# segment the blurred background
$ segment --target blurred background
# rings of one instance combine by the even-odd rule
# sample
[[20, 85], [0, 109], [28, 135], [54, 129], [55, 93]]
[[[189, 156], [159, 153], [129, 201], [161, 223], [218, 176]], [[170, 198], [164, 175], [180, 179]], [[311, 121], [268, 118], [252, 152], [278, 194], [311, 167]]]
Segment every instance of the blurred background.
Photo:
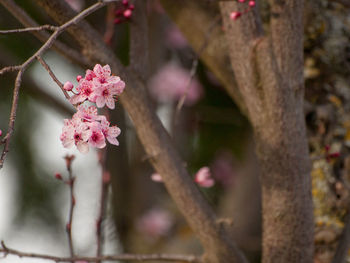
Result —
[[[254, 154], [254, 144], [248, 121], [225, 91], [217, 77], [199, 59], [197, 68], [193, 66], [198, 56], [158, 0], [149, 0], [147, 5], [149, 32], [149, 76], [147, 83], [149, 94], [159, 117], [170, 134], [191, 175], [195, 175], [200, 168], [207, 166], [215, 183], [211, 188], [198, 186], [220, 216], [233, 219], [233, 236], [252, 262], [259, 262], [261, 229], [259, 171]], [[100, 203], [101, 179], [102, 169], [98, 161], [97, 151], [92, 148], [86, 156], [74, 149], [64, 149], [59, 139], [63, 125], [63, 119], [70, 118], [74, 110], [39, 62], [34, 62], [26, 72], [21, 89], [15, 131], [4, 167], [0, 172], [0, 237], [9, 247], [25, 251], [38, 252], [64, 256], [69, 254], [65, 230], [69, 206], [69, 187], [54, 177], [57, 172], [68, 178], [64, 156], [71, 153], [76, 156], [72, 166], [73, 174], [76, 178], [75, 188], [76, 204], [72, 229], [77, 254], [94, 256], [96, 243], [95, 229]], [[316, 231], [316, 251], [315, 262], [329, 262], [341, 232], [349, 205], [350, 160], [348, 156], [350, 144], [350, 91], [349, 87], [350, 33], [349, 4], [323, 0], [307, 3], [305, 11], [305, 64], [306, 94], [305, 109], [313, 168], [312, 173]], [[108, 200], [107, 215], [103, 225], [106, 253], [161, 253], [200, 254], [201, 246], [161, 183], [150, 179], [153, 172], [128, 116], [119, 102], [114, 110], [110, 112], [110, 121], [121, 128], [122, 132], [118, 138], [120, 146], [107, 145], [107, 167], [112, 177]], [[100, 33], [125, 65], [129, 64], [130, 19], [126, 21], [115, 21], [114, 12], [123, 6], [116, 4], [90, 15], [87, 19]], [[40, 47], [40, 42], [29, 33], [0, 35], [0, 66], [17, 65], [24, 61]], [[84, 75], [86, 69], [80, 68], [52, 50], [43, 57], [61, 82], [71, 81], [76, 86], [76, 75]], [[0, 76], [0, 129], [6, 134], [15, 74], [9, 73]], [[40, 24], [56, 24], [32, 1], [15, 1]], [[0, 30], [24, 27], [0, 5]], [[96, 1], [66, 0], [78, 12]], [[42, 261], [8, 256], [1, 262], [38, 262]], [[260, 8], [266, 25], [269, 17], [268, 6], [263, 0]], [[68, 34], [63, 34], [59, 40], [77, 48]], [[187, 87], [188, 93], [181, 111], [175, 110]], [[221, 27], [221, 22], [213, 19], [215, 27]]]

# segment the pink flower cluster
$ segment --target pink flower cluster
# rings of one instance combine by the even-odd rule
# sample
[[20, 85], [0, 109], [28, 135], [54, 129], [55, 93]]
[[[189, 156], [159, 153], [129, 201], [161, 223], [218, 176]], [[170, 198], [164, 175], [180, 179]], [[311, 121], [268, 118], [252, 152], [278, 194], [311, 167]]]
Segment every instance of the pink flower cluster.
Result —
[[116, 126], [110, 126], [110, 122], [106, 118], [105, 116], [97, 114], [97, 109], [94, 105], [87, 108], [84, 105], [80, 105], [77, 112], [73, 115], [72, 119], [64, 119], [64, 125], [60, 139], [62, 143], [65, 148], [70, 148], [75, 144], [81, 153], [87, 153], [89, 150], [89, 146], [100, 148], [104, 148], [106, 145], [105, 139], [107, 139], [110, 143], [115, 145], [119, 145], [119, 141], [115, 138], [121, 133], [120, 129]]
[[129, 20], [132, 16], [133, 11], [135, 7], [134, 5], [129, 3], [129, 0], [123, 0], [122, 2], [122, 6], [116, 9], [115, 12], [115, 17], [116, 17], [114, 21], [115, 24], [120, 24], [124, 22]]
[[[65, 119], [60, 138], [64, 147], [69, 148], [75, 145], [81, 153], [87, 153], [89, 150], [89, 146], [103, 149], [106, 145], [106, 138], [109, 143], [116, 145], [120, 145], [116, 138], [121, 132], [117, 126], [111, 126], [105, 115], [98, 115], [96, 106], [99, 107], [100, 108], [106, 106], [111, 109], [115, 109], [115, 100], [124, 90], [125, 84], [119, 77], [111, 75], [111, 71], [109, 65], [102, 66], [97, 63], [93, 70], [87, 70], [85, 77], [77, 76], [78, 85], [75, 92], [74, 87], [72, 83], [68, 81], [63, 86], [64, 90], [75, 93], [69, 100], [73, 105], [77, 105], [77, 112], [73, 115], [72, 119]], [[86, 107], [81, 104], [87, 100], [97, 104], [94, 106]]]
[[96, 104], [97, 107], [101, 108], [106, 105], [108, 108], [113, 109], [115, 108], [115, 101], [117, 97], [122, 93], [125, 87], [125, 84], [119, 77], [111, 75], [111, 70], [109, 65], [101, 66], [100, 64], [96, 64], [93, 70], [87, 70], [84, 78], [80, 76], [77, 77], [78, 85], [75, 92], [73, 90], [73, 85], [69, 82], [65, 83], [64, 87], [67, 91], [71, 91], [75, 94], [70, 98], [70, 102], [75, 105], [82, 103], [87, 100]]

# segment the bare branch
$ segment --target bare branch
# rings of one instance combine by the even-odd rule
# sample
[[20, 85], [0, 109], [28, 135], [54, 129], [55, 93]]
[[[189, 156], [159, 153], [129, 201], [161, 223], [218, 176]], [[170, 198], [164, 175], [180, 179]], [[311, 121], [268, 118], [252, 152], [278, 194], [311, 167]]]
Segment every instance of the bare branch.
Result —
[[4, 256], [11, 255], [15, 255], [21, 258], [25, 257], [28, 258], [34, 258], [48, 260], [58, 262], [71, 262], [84, 261], [88, 262], [105, 261], [116, 261], [120, 260], [129, 261], [175, 261], [189, 262], [200, 263], [201, 261], [198, 256], [190, 255], [181, 255], [159, 254], [129, 254], [111, 255], [107, 255], [99, 257], [61, 257], [43, 254], [35, 253], [31, 253], [23, 252], [7, 247], [3, 241], [1, 241], [1, 245], [0, 252], [4, 254]]
[[[0, 0], [0, 3], [15, 17], [26, 27], [39, 27], [39, 25], [19, 6], [12, 0]], [[61, 42], [56, 40], [53, 45], [53, 48], [58, 52], [62, 54], [67, 58], [84, 67], [86, 67], [89, 65], [89, 61], [77, 51], [71, 48], [65, 44]], [[43, 31], [31, 31], [31, 33], [44, 43], [50, 36], [47, 32]]]
[[62, 91], [67, 99], [71, 98], [70, 97], [66, 90], [63, 87], [63, 83], [60, 82], [51, 69], [45, 61], [39, 56], [37, 56], [37, 59], [42, 65], [49, 73], [49, 74], [54, 81], [55, 81]]
[[0, 144], [4, 144], [4, 146], [0, 159], [0, 170], [3, 166], [4, 160], [9, 150], [9, 146], [11, 137], [14, 131], [14, 127], [16, 116], [17, 106], [18, 108], [19, 91], [22, 79], [23, 74], [25, 69], [26, 68], [22, 66], [17, 75], [15, 82], [15, 87], [14, 87], [12, 103], [7, 133], [3, 140], [0, 143]]
[[0, 70], [0, 75], [4, 74], [5, 73], [10, 72], [17, 71], [21, 69], [21, 65], [16, 65], [18, 66], [9, 66], [5, 67]]
[[[72, 174], [72, 162], [76, 156], [72, 155], [66, 155], [65, 158], [66, 162], [66, 166], [68, 173], [68, 181], [66, 182], [69, 186], [70, 200], [70, 206], [68, 216], [68, 221], [66, 225], [66, 228], [68, 243], [71, 258], [72, 257], [74, 257], [74, 249], [72, 237], [72, 232], [73, 216], [75, 204], [74, 189], [75, 178]], [[74, 262], [73, 260], [72, 263]]]
[[49, 30], [54, 31], [58, 29], [58, 27], [57, 26], [49, 25], [41, 25], [43, 26], [34, 27], [30, 27], [19, 29], [4, 30], [0, 30], [0, 34], [18, 33], [27, 32], [36, 31]]

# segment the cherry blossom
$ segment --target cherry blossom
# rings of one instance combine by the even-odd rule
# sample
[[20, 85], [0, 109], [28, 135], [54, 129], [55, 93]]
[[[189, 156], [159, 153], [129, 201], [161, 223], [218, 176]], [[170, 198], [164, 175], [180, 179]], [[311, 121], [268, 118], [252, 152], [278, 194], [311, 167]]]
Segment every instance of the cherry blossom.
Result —
[[110, 127], [110, 124], [104, 116], [102, 116], [101, 123], [101, 130], [105, 137], [106, 139], [107, 137], [108, 142], [117, 146], [119, 145], [119, 141], [115, 138], [120, 135], [121, 131], [117, 126], [114, 126]]
[[189, 87], [188, 87], [191, 76], [189, 71], [181, 67], [174, 63], [169, 63], [162, 67], [151, 79], [149, 83], [149, 87], [151, 96], [155, 99], [163, 103], [175, 101], [179, 100], [187, 90], [187, 93], [185, 103], [188, 107], [194, 104], [203, 96], [203, 89], [201, 85], [197, 79], [193, 78], [191, 82]]
[[98, 148], [104, 148], [106, 145], [105, 138], [103, 132], [101, 131], [100, 124], [97, 122], [93, 122], [92, 124], [91, 122], [90, 128], [91, 134], [88, 141], [90, 146]]
[[202, 187], [208, 188], [213, 186], [215, 182], [214, 181], [211, 177], [211, 175], [210, 171], [208, 167], [201, 167], [203, 168], [199, 169], [195, 176], [195, 182]]
[[140, 218], [137, 223], [137, 229], [148, 236], [155, 238], [168, 234], [173, 224], [173, 219], [170, 214], [166, 211], [158, 208], [153, 208], [153, 209], [149, 211]]
[[[60, 138], [64, 147], [69, 149], [75, 144], [80, 152], [85, 153], [89, 152], [89, 146], [103, 149], [106, 145], [106, 138], [110, 144], [119, 145], [117, 138], [121, 132], [117, 126], [110, 126], [110, 123], [104, 115], [98, 115], [97, 107], [102, 107], [106, 106], [111, 109], [115, 109], [115, 100], [123, 91], [125, 87], [125, 83], [118, 77], [111, 74], [111, 70], [109, 65], [101, 66], [100, 64], [96, 64], [93, 70], [87, 69], [84, 77], [77, 75], [78, 86], [73, 91], [73, 84], [68, 81], [64, 84], [64, 89], [75, 94], [68, 100], [77, 108], [77, 112], [73, 115], [72, 119], [65, 119]], [[96, 104], [96, 106], [85, 106], [81, 104], [87, 100]]]

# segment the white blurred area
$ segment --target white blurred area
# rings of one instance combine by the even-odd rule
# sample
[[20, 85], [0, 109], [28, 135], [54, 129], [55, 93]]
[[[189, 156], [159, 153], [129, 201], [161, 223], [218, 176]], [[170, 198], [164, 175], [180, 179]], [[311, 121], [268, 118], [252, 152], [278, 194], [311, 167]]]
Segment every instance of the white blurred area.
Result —
[[[94, 256], [95, 250], [95, 238], [96, 220], [99, 208], [100, 186], [101, 171], [97, 159], [97, 152], [91, 149], [89, 153], [84, 156], [75, 149], [64, 149], [59, 139], [63, 124], [63, 117], [52, 109], [33, 101], [33, 105], [41, 115], [34, 117], [42, 120], [39, 125], [33, 133], [32, 142], [36, 150], [35, 154], [36, 164], [44, 169], [52, 176], [48, 178], [43, 178], [44, 181], [57, 180], [53, 177], [57, 172], [67, 177], [63, 155], [72, 154], [76, 156], [72, 166], [74, 176], [76, 176], [75, 189], [76, 202], [72, 232], [76, 253], [81, 253], [87, 256]], [[64, 229], [65, 225], [61, 225], [63, 229], [60, 233], [54, 233], [52, 229], [45, 229], [40, 221], [28, 220], [19, 228], [13, 221], [16, 210], [15, 192], [16, 188], [16, 175], [10, 164], [5, 162], [4, 168], [0, 172], [0, 240], [3, 240], [8, 247], [19, 250], [28, 252], [50, 254], [60, 256], [69, 256], [68, 245]], [[69, 80], [75, 85], [77, 74], [83, 75], [85, 71], [80, 71], [54, 53], [48, 53], [44, 58], [61, 82]], [[29, 73], [38, 86], [69, 105], [58, 86], [40, 64], [36, 62]], [[67, 222], [69, 205], [69, 189], [67, 185], [55, 198], [63, 222]], [[22, 258], [10, 255], [0, 259], [0, 263], [12, 263], [51, 262], [46, 260]], [[107, 238], [105, 252], [115, 253], [116, 242]]]

